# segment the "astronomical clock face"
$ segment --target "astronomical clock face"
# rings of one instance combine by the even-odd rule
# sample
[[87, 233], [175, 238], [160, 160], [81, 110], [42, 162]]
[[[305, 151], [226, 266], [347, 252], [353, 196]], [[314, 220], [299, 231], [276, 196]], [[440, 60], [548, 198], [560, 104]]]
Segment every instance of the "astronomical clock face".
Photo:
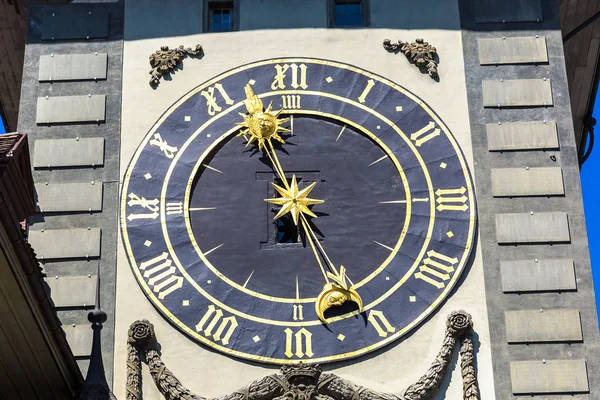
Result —
[[228, 71], [187, 93], [161, 116], [139, 146], [127, 170], [122, 191], [121, 220], [124, 243], [134, 275], [150, 301], [177, 328], [200, 343], [231, 355], [272, 363], [326, 362], [359, 356], [401, 338], [435, 310], [452, 289], [466, 265], [473, 246], [476, 220], [473, 186], [464, 156], [444, 122], [418, 97], [389, 80], [353, 66], [319, 59], [293, 58], [261, 61]]

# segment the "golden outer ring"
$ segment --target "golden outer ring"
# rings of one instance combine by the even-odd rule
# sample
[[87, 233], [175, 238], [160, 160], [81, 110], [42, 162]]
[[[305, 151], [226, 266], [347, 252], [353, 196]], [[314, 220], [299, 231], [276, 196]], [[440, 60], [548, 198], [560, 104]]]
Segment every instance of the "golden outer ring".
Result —
[[[262, 61], [242, 66], [226, 72], [208, 81], [186, 94], [169, 108], [154, 125], [140, 144], [130, 162], [124, 177], [121, 198], [121, 216], [120, 220], [125, 250], [138, 283], [156, 308], [183, 332], [198, 341], [223, 353], [246, 359], [279, 364], [296, 364], [297, 360], [273, 358], [246, 353], [227, 348], [209, 340], [191, 329], [176, 318], [158, 299], [143, 279], [129, 243], [127, 228], [126, 211], [126, 204], [127, 190], [132, 172], [140, 155], [155, 131], [170, 114], [174, 110], [199, 91], [223, 78], [257, 66], [287, 62], [306, 62], [327, 65], [352, 71], [387, 85], [400, 92], [417, 103], [429, 114], [440, 127], [452, 145], [461, 166], [465, 178], [470, 203], [469, 230], [463, 254], [450, 281], [434, 302], [408, 325], [382, 340], [378, 342], [355, 351], [331, 356], [315, 358], [303, 361], [308, 363], [328, 362], [356, 357], [386, 345], [397, 339], [417, 326], [443, 301], [454, 287], [460, 276], [471, 253], [474, 238], [476, 206], [472, 181], [464, 156], [454, 137], [450, 133], [447, 127], [433, 111], [415, 95], [389, 80], [353, 66], [336, 62], [309, 58], [283, 58]], [[289, 323], [284, 326], [306, 326], [302, 323]]]

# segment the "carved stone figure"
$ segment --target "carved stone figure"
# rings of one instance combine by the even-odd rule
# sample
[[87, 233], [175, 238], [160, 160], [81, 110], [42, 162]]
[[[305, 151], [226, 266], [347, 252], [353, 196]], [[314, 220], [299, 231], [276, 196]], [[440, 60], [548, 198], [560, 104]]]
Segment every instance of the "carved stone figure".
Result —
[[190, 48], [186, 48], [182, 45], [175, 49], [171, 49], [167, 46], [161, 46], [160, 50], [157, 51], [150, 55], [149, 60], [152, 69], [149, 73], [151, 74], [150, 85], [155, 86], [159, 84], [161, 78], [166, 74], [170, 74], [182, 61], [182, 59], [188, 56], [200, 56], [204, 55], [202, 46], [198, 44], [194, 49]]
[[[356, 385], [333, 374], [323, 373], [320, 365], [296, 364], [282, 366], [279, 374], [269, 375], [234, 392], [212, 400], [377, 400], [427, 400], [433, 397], [445, 377], [450, 359], [457, 342], [460, 343], [461, 369], [463, 380], [463, 400], [480, 400], [474, 364], [474, 357], [472, 337], [473, 323], [470, 315], [463, 310], [452, 312], [448, 317], [445, 337], [440, 351], [428, 371], [415, 383], [411, 385], [401, 394], [391, 394], [378, 392]], [[142, 400], [141, 377], [141, 361], [148, 365], [153, 380], [161, 394], [168, 400], [209, 400], [189, 392], [162, 362], [152, 324], [147, 319], [133, 322], [128, 333], [127, 388], [126, 400]]]
[[393, 43], [388, 39], [384, 39], [383, 46], [386, 50], [395, 52], [400, 51], [412, 62], [418, 67], [426, 69], [430, 77], [435, 79], [439, 77], [437, 69], [438, 65], [434, 59], [437, 55], [437, 49], [421, 38], [417, 38], [415, 42], [410, 43], [399, 40], [398, 43]]

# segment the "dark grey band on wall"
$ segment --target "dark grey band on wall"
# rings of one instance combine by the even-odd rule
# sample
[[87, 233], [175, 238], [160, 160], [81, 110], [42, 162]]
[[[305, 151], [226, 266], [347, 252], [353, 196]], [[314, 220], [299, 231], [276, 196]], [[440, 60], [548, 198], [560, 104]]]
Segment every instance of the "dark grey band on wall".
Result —
[[30, 17], [25, 55], [18, 130], [28, 134], [33, 165], [33, 172], [39, 213], [30, 218], [29, 237], [31, 245], [45, 249], [46, 256], [38, 255], [46, 274], [47, 286], [70, 345], [84, 375], [89, 363], [92, 333], [86, 315], [95, 304], [96, 276], [99, 264], [100, 303], [109, 316], [101, 332], [103, 356], [108, 382], [112, 384], [113, 370], [116, 262], [117, 244], [121, 97], [122, 79], [123, 23], [123, 1], [111, 3], [82, 3], [55, 5], [32, 5], [29, 11]]
[[[487, 0], [459, 0], [460, 9], [469, 111], [481, 235], [480, 249], [483, 261], [496, 399], [516, 398], [516, 394], [575, 394], [574, 398], [600, 399], [600, 343], [575, 141], [557, 3], [553, 1], [537, 0], [506, 0], [491, 7], [476, 7], [476, 3], [492, 3]], [[504, 180], [501, 173], [509, 168], [517, 168], [521, 171], [513, 179], [527, 179], [530, 173], [554, 173], [552, 188], [540, 184], [532, 188]], [[542, 47], [536, 47], [540, 57], [535, 59], [497, 41], [509, 39], [520, 44], [516, 38], [527, 38], [523, 49], [531, 48], [534, 41], [544, 38], [547, 56]], [[492, 98], [510, 97], [511, 104], [488, 104], [484, 103], [483, 82], [488, 82], [486, 95]], [[533, 81], [544, 91], [537, 93], [518, 90]], [[548, 83], [551, 87], [552, 102], [546, 101]], [[507, 92], [505, 83], [520, 82], [524, 85], [513, 85]], [[511, 215], [520, 215], [519, 220], [509, 220]], [[564, 325], [578, 323], [580, 315], [581, 327]], [[543, 237], [536, 234], [545, 226]], [[533, 316], [538, 324], [529, 323]], [[554, 141], [558, 135], [558, 149]]]

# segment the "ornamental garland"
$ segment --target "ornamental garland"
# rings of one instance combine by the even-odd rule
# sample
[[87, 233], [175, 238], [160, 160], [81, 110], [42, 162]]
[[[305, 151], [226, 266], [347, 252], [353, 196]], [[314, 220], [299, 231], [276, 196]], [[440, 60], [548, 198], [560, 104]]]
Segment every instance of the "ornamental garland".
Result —
[[318, 364], [310, 365], [301, 363], [282, 366], [279, 374], [270, 375], [232, 393], [218, 398], [209, 399], [196, 395], [182, 385], [161, 360], [153, 325], [148, 320], [137, 320], [130, 326], [128, 334], [128, 346], [126, 400], [142, 400], [142, 386], [141, 361], [148, 365], [154, 383], [166, 400], [333, 400], [351, 399], [356, 400], [424, 400], [431, 399], [439, 388], [446, 374], [451, 356], [457, 343], [460, 343], [461, 373], [463, 380], [463, 400], [480, 400], [474, 361], [473, 332], [473, 324], [471, 316], [461, 309], [448, 315], [446, 332], [441, 349], [428, 371], [415, 383], [411, 385], [401, 394], [391, 394], [379, 392], [357, 385], [334, 374], [322, 373], [322, 369]]

